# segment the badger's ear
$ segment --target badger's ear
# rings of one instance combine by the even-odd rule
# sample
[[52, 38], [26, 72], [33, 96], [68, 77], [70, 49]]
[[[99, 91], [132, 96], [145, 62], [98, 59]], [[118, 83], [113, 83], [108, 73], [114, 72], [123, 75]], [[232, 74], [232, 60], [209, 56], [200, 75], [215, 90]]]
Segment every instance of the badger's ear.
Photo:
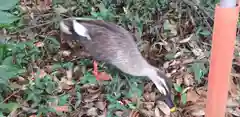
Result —
[[65, 33], [68, 34], [72, 34], [69, 27], [65, 24], [64, 20], [63, 20], [61, 21], [60, 22], [60, 30]]
[[73, 29], [76, 33], [77, 34], [80, 36], [85, 37], [89, 40], [91, 40], [91, 39], [88, 33], [88, 29], [86, 27], [79, 23], [75, 20], [73, 20]]

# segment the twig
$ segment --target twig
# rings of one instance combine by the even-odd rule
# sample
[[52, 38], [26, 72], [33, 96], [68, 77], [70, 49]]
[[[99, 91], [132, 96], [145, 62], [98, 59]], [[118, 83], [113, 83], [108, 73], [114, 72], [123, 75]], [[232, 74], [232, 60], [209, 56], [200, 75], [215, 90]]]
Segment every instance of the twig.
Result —
[[14, 95], [20, 91], [22, 90], [20, 89], [14, 92], [3, 101], [0, 103], [3, 103], [7, 101], [9, 99]]
[[34, 28], [39, 27], [50, 24], [56, 22], [56, 20], [52, 20], [54, 21], [51, 21], [41, 24], [33, 26], [28, 27], [17, 31], [11, 34], [13, 34], [20, 33], [28, 30]]
[[231, 76], [234, 77], [240, 78], [240, 74], [235, 73], [231, 73]]

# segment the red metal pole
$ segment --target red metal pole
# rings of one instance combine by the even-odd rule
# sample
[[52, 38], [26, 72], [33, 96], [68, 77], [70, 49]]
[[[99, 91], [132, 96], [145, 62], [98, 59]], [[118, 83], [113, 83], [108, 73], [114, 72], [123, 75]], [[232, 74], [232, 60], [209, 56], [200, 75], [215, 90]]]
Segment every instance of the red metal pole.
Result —
[[[231, 71], [234, 48], [234, 46], [236, 37], [236, 33], [239, 9], [239, 6], [236, 6], [236, 0], [222, 0], [219, 5], [216, 6], [215, 12], [214, 27], [212, 39], [212, 45], [210, 63], [210, 69], [208, 79], [208, 86], [207, 101], [206, 108], [205, 113], [206, 111], [206, 117], [225, 117], [226, 108], [227, 96], [228, 98], [229, 80]], [[235, 1], [235, 4], [232, 3]]]

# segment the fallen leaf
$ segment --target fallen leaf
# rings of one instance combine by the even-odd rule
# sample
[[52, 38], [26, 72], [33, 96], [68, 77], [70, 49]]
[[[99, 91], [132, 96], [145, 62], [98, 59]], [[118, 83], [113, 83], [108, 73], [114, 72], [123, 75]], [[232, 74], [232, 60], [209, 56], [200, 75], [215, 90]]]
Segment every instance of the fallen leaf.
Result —
[[98, 98], [101, 94], [101, 92], [99, 92], [97, 93], [92, 95], [88, 95], [84, 98], [84, 102], [91, 102], [95, 100], [97, 99], [95, 98]]
[[157, 107], [166, 115], [170, 115], [170, 111], [171, 113], [170, 109], [167, 104], [162, 101], [157, 101]]
[[150, 117], [154, 117], [155, 113], [154, 115], [154, 111], [150, 110], [142, 109], [140, 109], [141, 113], [144, 113], [142, 114], [146, 115]]
[[99, 72], [98, 76], [99, 80], [106, 80], [104, 81], [108, 80], [112, 80], [112, 79], [111, 75], [106, 73], [107, 72]]
[[90, 87], [92, 88], [88, 88], [87, 91], [92, 94], [100, 92], [101, 88], [102, 87]]
[[90, 116], [98, 116], [97, 108], [93, 107], [87, 110], [87, 115]]
[[161, 113], [158, 107], [156, 107], [154, 111], [155, 115], [155, 117], [162, 117], [161, 114]]
[[234, 83], [232, 77], [230, 80], [230, 90], [229, 90], [231, 97], [235, 98], [239, 96], [238, 92], [239, 92], [236, 84]]
[[66, 71], [66, 76], [69, 81], [73, 80], [72, 79], [73, 73], [72, 69], [70, 69]]
[[183, 76], [184, 82], [184, 84], [187, 86], [192, 86], [194, 84], [194, 80], [192, 75], [188, 73], [187, 73]]
[[227, 108], [227, 112], [230, 113], [235, 116], [239, 117], [240, 115], [240, 111], [238, 107], [234, 109], [232, 108]]
[[144, 91], [148, 92], [152, 92], [152, 89], [153, 83], [147, 83], [144, 87]]
[[58, 6], [53, 7], [54, 11], [59, 14], [66, 13], [68, 10], [61, 5], [56, 5]]
[[239, 102], [238, 101], [233, 99], [234, 98], [228, 98], [227, 103], [227, 107], [230, 108], [235, 108], [239, 106]]
[[96, 102], [96, 105], [95, 106], [101, 110], [103, 111], [106, 107], [106, 103], [101, 101], [100, 102]]
[[198, 116], [204, 116], [205, 114], [205, 113], [204, 109], [195, 109], [197, 110], [193, 110], [191, 113], [191, 115], [196, 116], [200, 117]]
[[37, 47], [43, 47], [44, 45], [44, 43], [42, 42], [37, 42], [33, 44]]
[[144, 108], [149, 109], [147, 110], [152, 110], [154, 106], [154, 102], [144, 102], [143, 104]]
[[189, 42], [192, 38], [194, 34], [191, 34], [190, 36], [178, 42], [180, 43], [184, 43]]
[[117, 111], [115, 112], [114, 112], [117, 117], [122, 117], [124, 113], [122, 112], [124, 111]]
[[200, 97], [201, 96], [197, 94], [196, 91], [195, 91], [192, 89], [190, 89], [187, 93], [187, 102], [192, 102], [193, 103], [197, 102], [197, 101]]
[[58, 106], [54, 107], [57, 112], [68, 112], [69, 110], [68, 106]]
[[132, 110], [130, 114], [129, 113], [129, 117], [139, 117], [139, 115], [140, 115], [138, 111]]
[[177, 34], [177, 29], [176, 22], [171, 21], [171, 23], [169, 20], [165, 20], [164, 24], [163, 25], [164, 30], [169, 30], [170, 31], [172, 36], [178, 35]]
[[59, 88], [62, 89], [68, 90], [71, 89], [74, 84], [72, 81], [70, 81], [63, 77], [62, 79], [61, 77], [61, 81], [59, 83]]
[[65, 57], [69, 57], [71, 55], [71, 51], [65, 50], [63, 50], [59, 52], [59, 54]]

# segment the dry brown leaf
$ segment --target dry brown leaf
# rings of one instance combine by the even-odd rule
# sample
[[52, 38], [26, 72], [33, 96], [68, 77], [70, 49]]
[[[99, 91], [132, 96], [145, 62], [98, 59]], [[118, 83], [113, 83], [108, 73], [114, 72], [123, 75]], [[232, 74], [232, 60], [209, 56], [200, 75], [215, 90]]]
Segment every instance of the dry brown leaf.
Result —
[[99, 80], [112, 80], [112, 76], [109, 74], [105, 72], [99, 72], [98, 76]]
[[196, 91], [195, 91], [192, 89], [190, 89], [187, 93], [187, 102], [192, 102], [193, 103], [197, 102], [197, 101], [200, 97], [201, 96], [197, 94]]
[[68, 112], [69, 111], [69, 107], [67, 106], [56, 106], [52, 108], [56, 108], [54, 109], [58, 112]]
[[152, 92], [152, 89], [153, 83], [147, 83], [144, 87], [144, 91], [148, 92]]
[[90, 103], [85, 103], [82, 107], [86, 108], [90, 108], [94, 107], [95, 104], [92, 102], [88, 102]]
[[98, 112], [97, 108], [93, 107], [87, 110], [87, 115], [90, 116], [98, 116]]
[[65, 57], [69, 57], [71, 55], [71, 51], [65, 50], [63, 50], [59, 52], [59, 54]]
[[143, 95], [143, 96], [145, 100], [146, 102], [147, 100], [147, 102], [151, 100], [150, 97], [150, 93], [149, 92], [145, 92]]
[[155, 107], [154, 113], [155, 115], [155, 117], [162, 117], [161, 114], [161, 113], [158, 107]]
[[193, 116], [203, 116], [201, 115], [206, 113], [204, 113], [205, 105], [199, 104], [193, 104], [195, 105], [188, 106], [184, 108], [185, 112], [182, 114], [186, 116], [186, 115], [191, 114]]
[[230, 90], [229, 90], [231, 97], [234, 97], [235, 98], [239, 96], [238, 91], [237, 85], [234, 83], [232, 77], [230, 80]]
[[39, 42], [34, 43], [35, 46], [38, 47], [43, 47], [44, 45], [44, 43], [39, 41]]
[[203, 108], [201, 109], [197, 109], [192, 111], [191, 114], [192, 115], [197, 117], [205, 115], [205, 112]]
[[98, 92], [98, 93], [91, 95], [92, 94], [87, 95], [84, 99], [84, 102], [91, 102], [95, 100], [97, 99], [95, 98], [98, 98], [101, 94], [101, 92]]
[[123, 117], [124, 112], [122, 111], [118, 111], [114, 112], [117, 117]]
[[164, 63], [163, 66], [164, 69], [167, 69], [170, 65], [169, 66], [170, 62], [168, 61]]
[[87, 91], [92, 94], [97, 93], [101, 91], [101, 87], [94, 87], [92, 88], [88, 88]]
[[100, 102], [96, 102], [95, 105], [96, 107], [103, 111], [106, 107], [106, 103], [102, 101], [98, 101]]
[[178, 42], [180, 43], [184, 43], [189, 42], [192, 38], [194, 34], [191, 34], [190, 36]]
[[138, 111], [132, 110], [130, 114], [129, 113], [129, 117], [139, 117], [139, 115], [140, 115]]
[[66, 71], [66, 76], [69, 82], [70, 81], [72, 80], [73, 73], [72, 69], [70, 69]]
[[185, 73], [184, 78], [183, 76], [184, 82], [184, 84], [187, 86], [192, 86], [194, 84], [194, 80], [192, 75], [188, 73]]
[[236, 108], [227, 108], [227, 112], [230, 113], [235, 116], [239, 117], [240, 115], [240, 111], [238, 107]]
[[145, 108], [148, 110], [152, 110], [154, 106], [155, 103], [153, 102], [143, 102], [144, 109]]
[[183, 83], [183, 79], [178, 77], [176, 79], [176, 83], [177, 85], [181, 85]]
[[237, 100], [230, 97], [229, 97], [227, 101], [227, 107], [230, 108], [235, 108], [239, 106], [240, 105], [238, 101]]
[[59, 87], [60, 89], [64, 89], [68, 90], [71, 89], [74, 84], [72, 81], [70, 81], [63, 77], [62, 79], [61, 77], [61, 81], [59, 83]]
[[59, 14], [65, 13], [69, 10], [63, 7], [63, 6], [59, 4], [59, 5], [53, 7], [54, 11]]
[[162, 101], [157, 101], [157, 107], [166, 115], [170, 115], [170, 109], [168, 105], [165, 105], [167, 104]]
[[144, 113], [142, 114], [146, 115], [150, 117], [153, 117], [154, 115], [154, 111], [152, 110], [140, 109], [141, 113]]

